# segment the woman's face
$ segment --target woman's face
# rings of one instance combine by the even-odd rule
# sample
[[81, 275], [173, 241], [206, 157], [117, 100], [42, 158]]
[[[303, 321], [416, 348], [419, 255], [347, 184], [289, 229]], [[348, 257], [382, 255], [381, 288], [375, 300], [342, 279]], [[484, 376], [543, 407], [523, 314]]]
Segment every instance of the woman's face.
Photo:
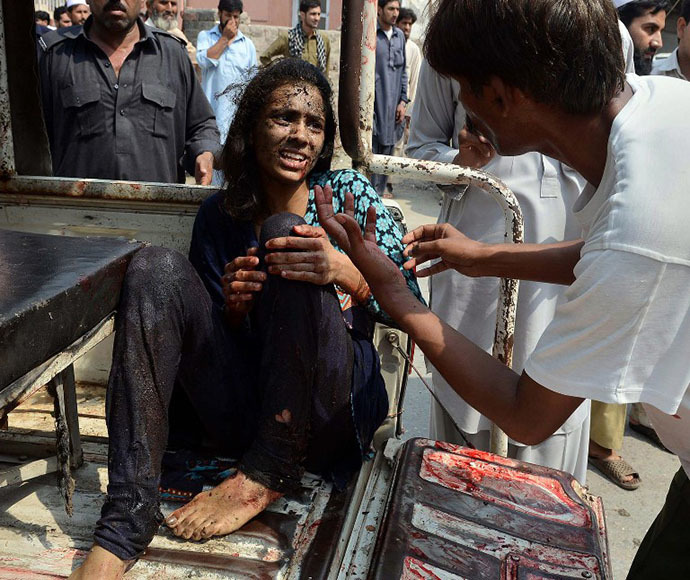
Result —
[[325, 136], [326, 112], [324, 102], [318, 89], [311, 84], [299, 83], [281, 86], [273, 91], [259, 117], [253, 136], [253, 146], [262, 181], [265, 186], [270, 184], [295, 185], [303, 182], [316, 163], [323, 148]]

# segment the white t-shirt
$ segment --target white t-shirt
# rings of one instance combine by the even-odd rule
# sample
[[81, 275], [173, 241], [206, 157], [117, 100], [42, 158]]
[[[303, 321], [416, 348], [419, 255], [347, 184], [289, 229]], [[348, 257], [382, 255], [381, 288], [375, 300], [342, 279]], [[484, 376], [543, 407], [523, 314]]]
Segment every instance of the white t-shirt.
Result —
[[575, 214], [582, 226], [585, 243], [575, 270], [576, 281], [569, 287], [551, 322], [524, 368], [529, 377], [555, 392], [613, 403], [642, 402], [657, 408], [651, 415], [654, 426], [665, 445], [678, 454], [686, 470], [690, 470], [690, 296], [690, 172], [686, 144], [690, 126], [687, 104], [690, 100], [690, 84], [671, 78], [626, 76], [635, 94], [613, 121], [604, 173], [598, 189], [588, 186], [574, 205]]

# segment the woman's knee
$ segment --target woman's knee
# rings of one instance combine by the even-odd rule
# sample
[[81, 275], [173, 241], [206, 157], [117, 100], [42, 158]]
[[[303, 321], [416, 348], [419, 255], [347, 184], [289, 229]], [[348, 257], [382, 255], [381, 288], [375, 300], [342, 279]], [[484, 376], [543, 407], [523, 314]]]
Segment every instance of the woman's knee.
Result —
[[165, 284], [170, 282], [192, 267], [186, 257], [174, 250], [162, 247], [150, 246], [142, 249], [134, 255], [128, 268], [126, 280], [128, 285], [133, 286], [145, 285], [150, 286], [156, 286], [160, 283]]
[[306, 224], [305, 220], [299, 215], [288, 212], [283, 212], [271, 216], [265, 220], [261, 227], [260, 242], [261, 248], [270, 239], [294, 235], [293, 228], [297, 225]]

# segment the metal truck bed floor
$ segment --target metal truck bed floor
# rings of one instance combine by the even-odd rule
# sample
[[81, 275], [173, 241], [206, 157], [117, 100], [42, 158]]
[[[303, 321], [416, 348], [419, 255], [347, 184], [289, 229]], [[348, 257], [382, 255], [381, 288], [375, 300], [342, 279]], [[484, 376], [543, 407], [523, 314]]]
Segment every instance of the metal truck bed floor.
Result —
[[[147, 553], [125, 577], [134, 579], [221, 578], [323, 578], [330, 566], [351, 489], [341, 493], [333, 493], [330, 485], [317, 478], [305, 476], [301, 492], [277, 502], [235, 534], [203, 542], [194, 542], [177, 539], [162, 526]], [[0, 487], [0, 580], [23, 578], [65, 578], [81, 560], [91, 545], [94, 525], [99, 516], [107, 480], [103, 388], [79, 386], [78, 395], [86, 464], [75, 472], [74, 516], [69, 519], [57, 489], [55, 475], [51, 474], [12, 487]], [[0, 433], [0, 462], [12, 461], [26, 447], [45, 447], [47, 454], [54, 442], [50, 412], [53, 404], [47, 394], [41, 392], [10, 415], [10, 430]], [[163, 511], [166, 515], [180, 504], [163, 504]]]

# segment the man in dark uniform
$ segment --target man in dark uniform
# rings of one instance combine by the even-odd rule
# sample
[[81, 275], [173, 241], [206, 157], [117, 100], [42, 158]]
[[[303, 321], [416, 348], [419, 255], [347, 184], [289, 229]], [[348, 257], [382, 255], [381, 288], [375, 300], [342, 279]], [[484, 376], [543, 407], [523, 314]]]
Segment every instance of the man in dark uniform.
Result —
[[40, 67], [43, 107], [52, 155], [53, 172], [55, 176], [167, 182], [184, 182], [184, 169], [194, 175], [198, 184], [210, 184], [214, 155], [219, 147], [219, 137], [213, 113], [196, 78], [183, 43], [168, 33], [145, 26], [139, 18], [139, 0], [90, 0], [92, 15], [83, 26], [58, 30], [43, 36], [39, 43], [43, 51]]

